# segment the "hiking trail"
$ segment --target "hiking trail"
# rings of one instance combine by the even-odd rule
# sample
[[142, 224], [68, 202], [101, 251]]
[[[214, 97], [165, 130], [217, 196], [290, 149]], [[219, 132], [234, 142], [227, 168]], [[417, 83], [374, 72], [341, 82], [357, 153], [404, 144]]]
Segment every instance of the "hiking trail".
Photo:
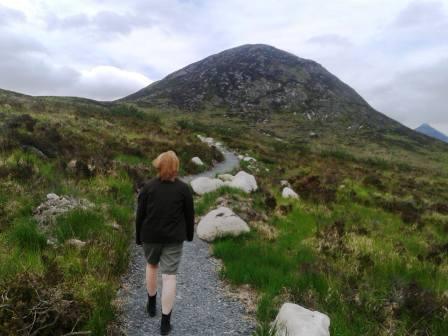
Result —
[[[246, 310], [242, 303], [226, 294], [224, 287], [217, 273], [217, 263], [210, 255], [208, 243], [202, 241], [195, 235], [193, 242], [185, 242], [177, 279], [177, 292], [171, 320], [172, 326], [171, 336], [187, 336], [202, 335], [206, 336], [237, 335], [251, 335], [255, 329], [255, 321], [246, 314]], [[161, 304], [160, 300], [161, 288], [161, 278], [160, 273], [157, 300], [157, 315], [151, 319], [147, 314], [145, 309], [147, 300], [145, 280], [145, 267], [146, 263], [141, 246], [137, 246], [132, 239], [130, 261], [127, 272], [122, 278], [122, 284], [117, 297], [120, 310], [119, 323], [124, 333], [129, 336], [150, 335], [160, 335]], [[229, 172], [240, 165], [236, 155], [222, 146], [218, 146], [225, 159], [209, 170], [200, 174], [181, 177], [182, 180], [188, 183], [195, 178], [203, 176], [213, 177], [217, 174]]]

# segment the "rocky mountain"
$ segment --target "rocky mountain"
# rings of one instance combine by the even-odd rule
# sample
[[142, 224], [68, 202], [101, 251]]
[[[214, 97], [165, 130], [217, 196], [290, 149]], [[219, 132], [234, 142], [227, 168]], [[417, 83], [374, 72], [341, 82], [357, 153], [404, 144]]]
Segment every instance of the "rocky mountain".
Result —
[[429, 124], [425, 123], [414, 130], [433, 138], [443, 141], [448, 143], [448, 136], [447, 136], [441, 132], [430, 126]]
[[268, 45], [256, 44], [236, 47], [208, 57], [171, 74], [141, 90], [122, 99], [126, 102], [134, 102], [144, 106], [173, 106], [183, 110], [191, 111], [220, 108], [229, 112], [253, 117], [259, 120], [263, 120], [276, 112], [287, 112], [301, 116], [305, 119], [323, 121], [347, 121], [347, 125], [373, 125], [381, 127], [399, 127], [397, 123], [374, 110], [357, 92], [333, 75], [322, 66], [314, 61], [301, 58]]

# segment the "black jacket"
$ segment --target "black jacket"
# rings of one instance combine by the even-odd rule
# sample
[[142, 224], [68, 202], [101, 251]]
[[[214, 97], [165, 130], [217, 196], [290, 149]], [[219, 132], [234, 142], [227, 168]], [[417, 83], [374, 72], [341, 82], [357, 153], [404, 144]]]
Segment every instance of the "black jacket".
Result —
[[163, 181], [156, 177], [145, 184], [138, 196], [138, 204], [136, 216], [136, 243], [140, 246], [142, 242], [151, 243], [174, 243], [181, 242], [185, 240], [192, 241], [194, 232], [194, 209], [192, 193], [188, 185], [182, 181], [176, 178], [175, 181]]

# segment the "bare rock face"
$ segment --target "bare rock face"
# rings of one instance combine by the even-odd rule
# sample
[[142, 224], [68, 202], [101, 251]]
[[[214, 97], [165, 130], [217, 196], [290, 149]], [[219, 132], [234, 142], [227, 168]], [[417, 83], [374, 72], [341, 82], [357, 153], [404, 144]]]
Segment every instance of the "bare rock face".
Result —
[[220, 207], [211, 211], [207, 215], [202, 218], [197, 227], [197, 234], [200, 239], [210, 242], [220, 237], [229, 236], [236, 236], [250, 231], [249, 227], [246, 222], [239, 217], [230, 209], [226, 207]]
[[330, 336], [329, 328], [330, 324], [330, 320], [328, 316], [316, 311], [312, 311], [298, 305], [290, 303], [284, 303], [281, 308], [274, 322], [276, 329], [275, 336]]

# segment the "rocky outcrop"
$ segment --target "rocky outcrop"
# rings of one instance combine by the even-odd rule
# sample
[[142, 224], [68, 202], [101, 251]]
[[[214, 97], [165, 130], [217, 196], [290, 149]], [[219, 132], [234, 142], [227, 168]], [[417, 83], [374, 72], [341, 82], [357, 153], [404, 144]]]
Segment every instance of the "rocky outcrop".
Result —
[[211, 211], [201, 219], [197, 227], [197, 236], [203, 240], [210, 242], [220, 237], [229, 236], [237, 236], [243, 233], [246, 233], [250, 231], [249, 227], [246, 222], [239, 217], [230, 209], [226, 207], [220, 207]]
[[67, 212], [76, 208], [85, 209], [83, 210], [93, 207], [93, 204], [87, 200], [83, 199], [77, 199], [73, 197], [67, 196], [59, 196], [55, 193], [51, 193], [47, 195], [47, 200], [39, 205], [33, 212], [34, 217], [38, 222], [39, 224], [44, 226], [49, 223], [52, 222], [55, 217], [59, 215]]
[[276, 332], [275, 336], [330, 336], [329, 328], [330, 324], [330, 320], [328, 316], [316, 311], [312, 311], [298, 305], [290, 303], [284, 303], [281, 308], [274, 322]]
[[138, 104], [153, 106], [172, 106], [189, 111], [219, 108], [232, 114], [238, 114], [259, 122], [264, 122], [277, 112], [284, 112], [300, 116], [308, 122], [352, 122], [380, 127], [389, 126], [395, 127], [399, 125], [376, 111], [354, 90], [336, 77], [319, 64], [311, 60], [301, 58], [268, 45], [252, 44], [226, 50], [189, 65], [146, 87], [141, 90], [122, 99], [122, 101], [134, 102]]

